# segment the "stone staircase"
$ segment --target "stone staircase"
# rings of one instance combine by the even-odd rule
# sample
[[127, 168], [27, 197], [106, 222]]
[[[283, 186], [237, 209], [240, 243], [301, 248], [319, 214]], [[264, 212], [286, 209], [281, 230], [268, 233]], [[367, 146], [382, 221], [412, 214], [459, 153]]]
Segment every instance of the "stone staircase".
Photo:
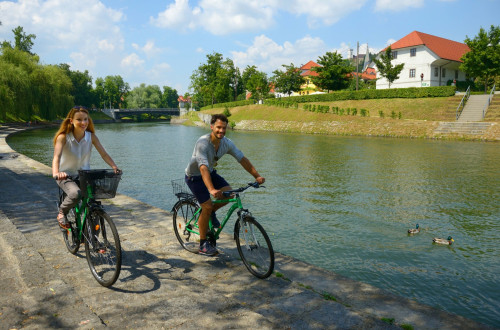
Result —
[[483, 120], [483, 112], [484, 108], [488, 101], [489, 95], [471, 95], [470, 96], [461, 114], [457, 120], [457, 122], [475, 122]]
[[450, 134], [483, 135], [492, 124], [488, 122], [460, 122], [440, 122], [439, 127], [433, 132], [436, 134]]

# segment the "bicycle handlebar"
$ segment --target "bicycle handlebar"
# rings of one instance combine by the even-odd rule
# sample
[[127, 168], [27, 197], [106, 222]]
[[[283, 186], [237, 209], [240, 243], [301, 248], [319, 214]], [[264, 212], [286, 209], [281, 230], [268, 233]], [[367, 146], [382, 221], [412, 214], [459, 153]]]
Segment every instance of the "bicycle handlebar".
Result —
[[229, 197], [234, 193], [238, 193], [242, 192], [251, 187], [256, 188], [254, 189], [261, 188], [265, 188], [265, 186], [261, 185], [260, 186], [258, 182], [251, 182], [253, 183], [248, 183], [247, 186], [222, 192], [224, 197]]

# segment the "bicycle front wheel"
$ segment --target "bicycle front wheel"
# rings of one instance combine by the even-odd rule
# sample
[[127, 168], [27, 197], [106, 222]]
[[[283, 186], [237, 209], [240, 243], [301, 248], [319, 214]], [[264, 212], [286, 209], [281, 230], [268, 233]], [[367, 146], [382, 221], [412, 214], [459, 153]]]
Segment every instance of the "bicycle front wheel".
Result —
[[237, 249], [243, 262], [248, 270], [255, 276], [262, 279], [269, 277], [272, 273], [274, 268], [274, 251], [268, 235], [260, 224], [252, 217], [246, 216], [245, 218], [239, 219], [236, 228], [235, 236]]
[[85, 229], [85, 244], [86, 256], [89, 267], [95, 279], [104, 287], [108, 287], [114, 284], [118, 278], [121, 268], [121, 248], [119, 236], [116, 228], [113, 222], [107, 213], [102, 210], [93, 210], [87, 218]]
[[190, 252], [195, 253], [199, 253], [199, 243], [200, 241], [199, 230], [195, 216], [196, 210], [200, 207], [195, 202], [188, 200], [183, 200], [176, 204], [173, 209], [173, 225], [175, 234], [179, 242], [183, 248]]
[[66, 230], [63, 230], [62, 234], [67, 248], [70, 253], [75, 254], [78, 252], [80, 245], [80, 240], [78, 236], [79, 235], [77, 226], [76, 221], [75, 210], [71, 209], [66, 216], [67, 219], [70, 225], [70, 229]]

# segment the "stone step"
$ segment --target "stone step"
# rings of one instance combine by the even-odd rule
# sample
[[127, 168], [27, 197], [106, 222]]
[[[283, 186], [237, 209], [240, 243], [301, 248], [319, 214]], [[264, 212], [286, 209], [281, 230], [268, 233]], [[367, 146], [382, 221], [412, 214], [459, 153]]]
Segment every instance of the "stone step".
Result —
[[452, 133], [457, 134], [480, 135], [484, 134], [491, 125], [491, 123], [481, 122], [441, 122], [438, 127], [434, 132], [436, 134], [445, 134]]

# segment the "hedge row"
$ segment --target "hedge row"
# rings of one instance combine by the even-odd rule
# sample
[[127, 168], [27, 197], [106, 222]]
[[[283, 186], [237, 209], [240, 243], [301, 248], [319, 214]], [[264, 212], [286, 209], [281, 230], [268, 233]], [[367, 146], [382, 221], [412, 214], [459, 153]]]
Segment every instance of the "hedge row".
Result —
[[231, 108], [234, 107], [247, 105], [251, 105], [255, 103], [254, 100], [243, 100], [239, 101], [235, 101], [231, 102], [219, 103], [202, 107], [200, 110], [206, 110], [214, 108], [223, 108], [227, 107]]
[[[379, 99], [388, 98], [413, 98], [436, 97], [445, 97], [455, 95], [456, 90], [455, 86], [442, 86], [438, 87], [431, 87], [419, 88], [415, 87], [407, 88], [379, 89], [381, 90], [370, 89], [355, 91], [342, 91], [325, 94], [321, 94], [298, 96], [293, 96], [286, 98], [287, 102], [294, 103], [319, 102], [325, 102], [345, 100]], [[276, 105], [283, 101], [278, 98], [274, 99], [265, 99], [265, 105]]]
[[[332, 113], [338, 115], [348, 115], [357, 116], [358, 112], [358, 108], [341, 108], [334, 106], [331, 107], [326, 105], [306, 104], [304, 104], [303, 107], [304, 111], [316, 112], [321, 113]], [[359, 114], [363, 117], [369, 116], [369, 110], [365, 109], [361, 109]]]

